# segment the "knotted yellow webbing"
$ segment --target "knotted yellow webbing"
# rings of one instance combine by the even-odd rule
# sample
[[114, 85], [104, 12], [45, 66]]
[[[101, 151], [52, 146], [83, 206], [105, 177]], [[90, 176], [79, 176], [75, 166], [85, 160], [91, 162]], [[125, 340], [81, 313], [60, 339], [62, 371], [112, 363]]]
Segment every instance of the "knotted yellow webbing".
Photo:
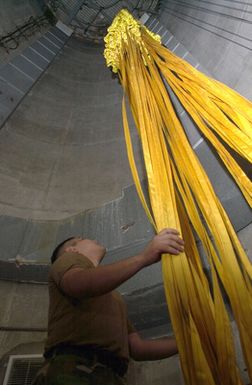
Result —
[[[127, 11], [123, 10], [118, 14], [109, 28], [105, 41], [106, 45], [104, 54], [108, 65], [118, 74], [125, 93], [129, 100], [133, 116], [141, 139], [149, 190], [151, 209], [149, 209], [144, 196], [135, 163], [127, 117], [125, 96], [122, 104], [123, 122], [130, 166], [139, 196], [150, 220], [157, 231], [167, 227], [177, 228], [181, 232], [185, 242], [185, 252], [177, 256], [166, 255], [162, 257], [162, 265], [165, 291], [171, 319], [177, 342], [186, 385], [233, 385], [242, 384], [239, 371], [237, 367], [232, 332], [220, 287], [221, 282], [228, 296], [234, 317], [238, 327], [244, 356], [249, 374], [252, 381], [252, 267], [221, 204], [218, 199], [204, 170], [189, 143], [186, 135], [173, 107], [163, 79], [164, 78], [204, 135], [212, 144], [243, 193], [248, 203], [252, 204], [252, 185], [250, 181], [222, 143], [223, 141], [241, 156], [251, 162], [252, 156], [252, 104], [234, 91], [222, 84], [204, 75], [161, 45], [159, 37], [151, 33], [131, 16]], [[212, 283], [212, 292], [205, 276], [194, 238], [193, 229], [202, 242], [211, 269]]]

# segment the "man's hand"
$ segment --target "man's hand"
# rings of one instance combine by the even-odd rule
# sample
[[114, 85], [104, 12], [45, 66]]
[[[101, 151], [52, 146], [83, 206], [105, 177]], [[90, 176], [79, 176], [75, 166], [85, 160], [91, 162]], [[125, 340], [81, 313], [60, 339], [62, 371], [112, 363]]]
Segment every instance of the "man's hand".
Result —
[[184, 251], [184, 241], [180, 238], [178, 230], [173, 229], [164, 229], [158, 233], [143, 251], [141, 254], [144, 257], [145, 265], [146, 266], [150, 265], [159, 261], [163, 253], [166, 253], [176, 255]]

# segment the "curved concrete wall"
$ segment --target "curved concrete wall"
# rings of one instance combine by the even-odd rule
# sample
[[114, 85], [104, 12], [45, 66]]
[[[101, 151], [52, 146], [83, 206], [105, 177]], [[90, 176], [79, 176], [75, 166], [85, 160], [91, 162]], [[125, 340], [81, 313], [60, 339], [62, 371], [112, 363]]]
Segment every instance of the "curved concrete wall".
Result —
[[20, 25], [31, 16], [36, 16], [40, 11], [39, 3], [37, 0], [33, 1], [27, 0], [0, 0], [0, 16], [1, 20], [0, 31], [0, 35], [3, 35], [15, 29], [19, 25]]
[[[30, 17], [36, 17], [41, 15], [42, 13], [41, 9], [42, 5], [41, 0], [18, 0], [0, 0], [0, 18], [1, 22], [0, 27], [0, 37], [4, 36], [14, 31], [18, 27], [22, 26]], [[44, 26], [33, 31], [33, 34], [27, 32], [27, 33], [20, 38], [18, 45], [14, 50], [11, 49], [7, 51], [4, 47], [0, 46], [0, 65], [4, 63], [9, 61], [11, 57], [15, 56], [33, 41], [37, 39], [46, 29], [48, 27]], [[9, 43], [7, 47], [14, 47], [13, 43]]]
[[252, 62], [252, 6], [249, 2], [220, 0], [216, 1], [184, 0], [168, 0], [163, 3], [160, 20], [174, 35], [215, 78], [225, 83], [239, 92], [247, 98], [252, 99], [252, 78], [251, 74]]
[[94, 46], [86, 46], [83, 42], [72, 39], [27, 96], [0, 132], [0, 179], [2, 187], [0, 191], [0, 206], [3, 214], [25, 218], [49, 220], [65, 218], [90, 208], [99, 206], [120, 196], [124, 187], [132, 182], [127, 160], [121, 118], [121, 104], [122, 94], [120, 86], [105, 65], [101, 48]]

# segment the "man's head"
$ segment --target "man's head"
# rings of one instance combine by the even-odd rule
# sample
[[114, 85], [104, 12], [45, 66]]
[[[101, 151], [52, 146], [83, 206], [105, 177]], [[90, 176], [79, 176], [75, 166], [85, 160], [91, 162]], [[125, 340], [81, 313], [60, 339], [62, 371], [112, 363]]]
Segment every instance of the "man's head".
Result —
[[100, 263], [104, 256], [106, 251], [105, 247], [101, 245], [94, 240], [86, 239], [72, 237], [65, 240], [58, 245], [53, 252], [51, 258], [51, 263], [54, 263], [56, 259], [60, 257], [63, 253], [68, 252], [72, 252], [84, 255], [92, 261], [96, 266]]

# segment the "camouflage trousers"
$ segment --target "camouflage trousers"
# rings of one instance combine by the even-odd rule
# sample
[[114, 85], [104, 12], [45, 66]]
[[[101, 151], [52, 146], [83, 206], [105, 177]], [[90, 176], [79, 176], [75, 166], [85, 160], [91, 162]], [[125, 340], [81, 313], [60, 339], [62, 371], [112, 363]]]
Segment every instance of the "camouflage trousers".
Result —
[[63, 355], [58, 355], [46, 361], [42, 367], [38, 372], [32, 384], [33, 385], [126, 385], [125, 378], [120, 376], [113, 372], [113, 370], [97, 362], [93, 362], [91, 363], [85, 358], [70, 354], [61, 354]]

